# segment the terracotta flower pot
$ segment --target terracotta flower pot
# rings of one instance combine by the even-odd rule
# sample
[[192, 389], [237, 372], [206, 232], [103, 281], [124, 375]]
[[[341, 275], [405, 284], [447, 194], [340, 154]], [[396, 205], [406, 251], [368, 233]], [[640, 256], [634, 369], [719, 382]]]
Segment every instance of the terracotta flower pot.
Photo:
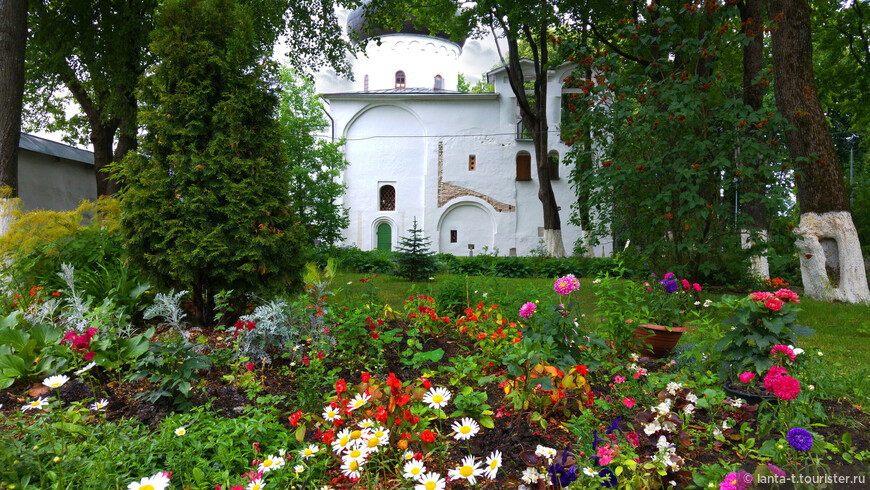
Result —
[[635, 341], [647, 345], [639, 351], [643, 355], [654, 358], [659, 358], [667, 356], [678, 342], [683, 333], [687, 331], [687, 327], [671, 327], [670, 330], [665, 326], [650, 324], [642, 324], [637, 327], [634, 332], [634, 337]]

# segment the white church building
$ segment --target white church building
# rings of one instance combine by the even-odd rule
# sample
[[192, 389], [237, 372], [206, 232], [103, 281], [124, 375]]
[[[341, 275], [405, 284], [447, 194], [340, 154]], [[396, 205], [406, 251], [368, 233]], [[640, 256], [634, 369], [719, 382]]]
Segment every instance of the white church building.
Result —
[[[363, 250], [394, 249], [415, 219], [436, 252], [463, 255], [497, 250], [499, 255], [527, 255], [543, 241], [543, 211], [540, 203], [532, 140], [524, 135], [517, 103], [503, 68], [488, 72], [488, 82], [494, 84], [494, 93], [458, 93], [459, 58], [463, 43], [452, 42], [445, 36], [431, 36], [414, 28], [409, 22], [401, 32], [381, 35], [380, 46], [371, 41], [354, 66], [355, 91], [324, 94], [336, 138], [344, 138], [348, 167], [342, 176], [347, 186], [343, 204], [349, 208], [350, 225], [344, 232], [343, 246], [356, 246]], [[558, 140], [563, 79], [570, 73], [570, 65], [548, 73], [549, 157], [557, 178], [551, 182], [560, 211], [564, 246], [568, 254], [582, 234], [580, 227], [568, 224], [572, 205], [577, 199], [569, 183], [569, 168], [561, 163], [568, 147]], [[349, 16], [348, 28], [359, 30], [364, 21], [361, 8]], [[598, 257], [610, 253], [611, 247], [608, 242], [588, 251]]]

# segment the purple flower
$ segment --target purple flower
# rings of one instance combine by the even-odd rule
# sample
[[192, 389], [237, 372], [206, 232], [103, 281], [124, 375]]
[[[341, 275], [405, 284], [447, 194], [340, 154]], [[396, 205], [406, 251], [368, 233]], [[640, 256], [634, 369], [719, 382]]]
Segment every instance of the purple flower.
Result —
[[679, 288], [679, 284], [675, 281], [673, 280], [669, 280], [665, 285], [665, 291], [669, 294], [676, 292]]
[[803, 428], [791, 428], [788, 432], [786, 436], [788, 442], [795, 450], [807, 452], [812, 448], [813, 442], [812, 434]]

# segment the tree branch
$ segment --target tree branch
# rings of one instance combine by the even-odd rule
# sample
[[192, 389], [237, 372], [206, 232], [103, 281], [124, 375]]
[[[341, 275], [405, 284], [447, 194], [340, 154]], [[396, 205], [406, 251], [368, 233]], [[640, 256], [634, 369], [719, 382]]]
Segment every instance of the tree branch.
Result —
[[649, 61], [640, 59], [640, 58], [633, 56], [622, 50], [599, 32], [594, 23], [590, 22], [588, 23], [593, 33], [597, 39], [611, 49], [616, 53], [621, 56], [632, 61], [639, 63], [645, 67], [649, 65]]

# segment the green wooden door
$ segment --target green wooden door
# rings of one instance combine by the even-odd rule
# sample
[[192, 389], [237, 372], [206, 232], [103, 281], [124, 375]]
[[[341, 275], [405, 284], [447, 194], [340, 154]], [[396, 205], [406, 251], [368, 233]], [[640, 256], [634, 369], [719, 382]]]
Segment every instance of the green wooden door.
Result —
[[385, 223], [381, 223], [377, 229], [377, 248], [381, 250], [390, 251], [391, 249], [391, 228], [389, 224]]

